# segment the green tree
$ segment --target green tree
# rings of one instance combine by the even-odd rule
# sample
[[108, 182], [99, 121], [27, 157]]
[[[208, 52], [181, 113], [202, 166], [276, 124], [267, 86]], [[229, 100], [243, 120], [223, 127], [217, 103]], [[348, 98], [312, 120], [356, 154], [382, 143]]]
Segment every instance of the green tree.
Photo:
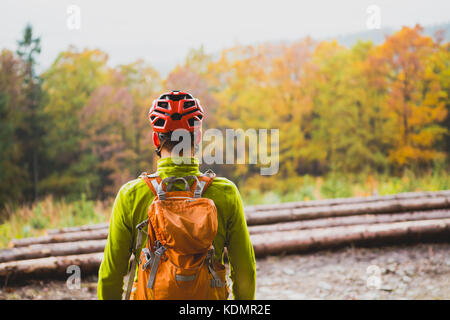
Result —
[[12, 51], [4, 50], [0, 54], [0, 209], [6, 202], [14, 202], [22, 199], [24, 195], [23, 190], [28, 184], [29, 171], [23, 170], [22, 163], [22, 158], [25, 151], [22, 142], [18, 138], [18, 131], [24, 116], [23, 108], [25, 104], [26, 98], [25, 92], [23, 86], [25, 65], [21, 59], [16, 56]]
[[23, 81], [23, 86], [26, 93], [26, 97], [25, 106], [23, 110], [23, 120], [18, 132], [19, 138], [23, 143], [25, 151], [23, 154], [24, 168], [28, 171], [33, 182], [32, 191], [26, 190], [25, 194], [32, 194], [33, 199], [36, 200], [39, 194], [40, 164], [42, 160], [42, 138], [45, 132], [43, 127], [44, 117], [42, 110], [42, 100], [41, 79], [36, 73], [35, 68], [37, 64], [37, 58], [41, 51], [40, 37], [34, 37], [32, 26], [27, 24], [24, 31], [22, 39], [18, 41], [17, 55], [21, 57], [25, 64], [25, 69]]

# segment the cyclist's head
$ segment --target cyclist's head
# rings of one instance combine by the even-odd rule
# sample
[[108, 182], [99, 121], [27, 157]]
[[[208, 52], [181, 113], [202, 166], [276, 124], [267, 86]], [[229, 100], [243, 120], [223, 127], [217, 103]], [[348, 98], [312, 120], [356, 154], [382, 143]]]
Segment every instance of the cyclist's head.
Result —
[[156, 152], [160, 157], [162, 149], [169, 151], [180, 141], [173, 141], [172, 134], [175, 130], [182, 129], [189, 133], [192, 150], [200, 143], [202, 122], [204, 117], [204, 112], [198, 99], [194, 98], [190, 93], [174, 90], [170, 92], [162, 94], [158, 99], [154, 100], [148, 114], [148, 118], [153, 130], [153, 141], [156, 148]]

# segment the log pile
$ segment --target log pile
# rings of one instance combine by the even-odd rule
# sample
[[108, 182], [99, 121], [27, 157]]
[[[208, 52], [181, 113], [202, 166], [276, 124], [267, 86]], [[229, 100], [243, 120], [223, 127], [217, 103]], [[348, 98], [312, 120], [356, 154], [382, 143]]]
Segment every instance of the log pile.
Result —
[[[406, 193], [390, 196], [376, 196], [364, 198], [350, 198], [295, 202], [273, 205], [258, 205], [244, 208], [249, 231], [256, 257], [284, 253], [307, 252], [353, 245], [375, 246], [411, 242], [434, 241], [450, 241], [450, 190], [434, 192], [422, 192]], [[84, 273], [96, 272], [101, 262], [108, 232], [108, 223], [95, 225], [49, 230], [45, 236], [33, 238], [15, 239], [11, 242], [12, 248], [0, 250], [0, 279], [11, 280], [29, 277], [37, 278], [66, 274], [66, 268], [71, 265], [78, 265]]]

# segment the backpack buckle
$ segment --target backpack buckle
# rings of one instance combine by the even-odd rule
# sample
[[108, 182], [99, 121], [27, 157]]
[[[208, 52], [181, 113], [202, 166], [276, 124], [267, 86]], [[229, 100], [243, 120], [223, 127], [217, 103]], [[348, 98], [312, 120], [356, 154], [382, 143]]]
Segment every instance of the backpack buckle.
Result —
[[153, 259], [153, 255], [149, 249], [147, 248], [143, 248], [142, 250], [144, 254], [145, 259], [145, 263], [142, 265], [142, 269], [143, 271], [147, 269], [150, 264], [152, 263]]
[[149, 220], [147, 219], [143, 221], [136, 226], [136, 229], [142, 230], [143, 227], [149, 223]]
[[164, 254], [167, 249], [167, 248], [163, 246], [159, 240], [157, 240], [155, 241], [154, 250], [154, 255], [160, 256], [159, 257], [164, 259], [164, 261], [167, 261], [168, 258], [165, 256], [164, 255]]

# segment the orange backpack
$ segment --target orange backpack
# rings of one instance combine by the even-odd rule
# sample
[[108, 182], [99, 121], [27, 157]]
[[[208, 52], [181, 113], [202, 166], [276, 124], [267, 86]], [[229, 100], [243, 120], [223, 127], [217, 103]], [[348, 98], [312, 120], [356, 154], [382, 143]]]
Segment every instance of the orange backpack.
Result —
[[[216, 175], [210, 170], [200, 176], [172, 177], [163, 180], [156, 174], [149, 175], [145, 172], [140, 176], [147, 184], [155, 196], [148, 210], [148, 219], [137, 225], [138, 235], [136, 243], [136, 252], [140, 251], [142, 244], [143, 232], [147, 234], [147, 241], [145, 246], [141, 251], [139, 261], [135, 255], [132, 265], [125, 299], [142, 300], [212, 299], [227, 299], [229, 292], [225, 277], [226, 273], [225, 265], [214, 260], [214, 252], [213, 241], [216, 235], [218, 223], [216, 206], [211, 199], [203, 198], [202, 194], [211, 183]], [[182, 181], [185, 185], [185, 191], [171, 191], [173, 184], [178, 181]], [[133, 282], [137, 263], [138, 273], [137, 282]], [[190, 188], [189, 180], [195, 180]]]

